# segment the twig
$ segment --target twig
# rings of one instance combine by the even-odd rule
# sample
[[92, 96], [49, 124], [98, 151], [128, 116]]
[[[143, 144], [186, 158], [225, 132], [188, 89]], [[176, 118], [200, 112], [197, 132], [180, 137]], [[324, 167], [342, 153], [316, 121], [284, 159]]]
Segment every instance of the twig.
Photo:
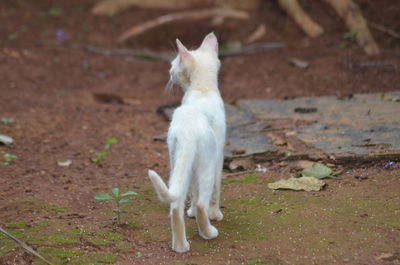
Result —
[[389, 35], [395, 38], [400, 39], [400, 34], [395, 31], [385, 27], [385, 26], [372, 22], [368, 22], [369, 26], [372, 28], [388, 34]]
[[188, 19], [191, 20], [198, 20], [207, 18], [212, 17], [229, 17], [239, 19], [245, 19], [249, 18], [248, 12], [241, 11], [225, 8], [211, 8], [213, 9], [208, 9], [192, 11], [186, 11], [173, 13], [161, 16], [143, 23], [135, 26], [126, 31], [118, 38], [118, 42], [123, 42], [130, 38], [134, 37], [143, 33], [158, 26], [175, 21]]
[[303, 9], [300, 5], [297, 0], [278, 0], [278, 2], [282, 9], [283, 9], [287, 12], [289, 16], [293, 18], [293, 19], [307, 35], [314, 38], [317, 37], [323, 33], [323, 28], [311, 19], [309, 16]]
[[222, 57], [235, 56], [249, 53], [254, 51], [267, 50], [286, 47], [286, 43], [272, 43], [266, 42], [264, 43], [256, 43], [251, 45], [245, 46], [239, 49], [235, 50], [223, 50], [219, 52], [219, 56]]
[[194, 3], [193, 1], [181, 0], [168, 1], [160, 0], [145, 0], [147, 1], [139, 0], [104, 0], [95, 4], [95, 5], [91, 11], [92, 14], [102, 15], [115, 14], [122, 11], [127, 9], [132, 6], [136, 6], [142, 8], [155, 8], [159, 9], [166, 8], [186, 8], [190, 7], [194, 4], [202, 4], [202, 0], [198, 0]]
[[232, 173], [224, 174], [223, 177], [225, 178], [239, 175], [253, 173], [258, 172], [255, 170], [244, 170], [246, 171], [241, 171]]
[[170, 62], [173, 57], [173, 53], [162, 53], [146, 50], [142, 50], [120, 49], [113, 49], [101, 48], [90, 46], [86, 46], [78, 44], [61, 43], [55, 42], [37, 42], [36, 44], [39, 46], [45, 46], [62, 47], [66, 48], [79, 49], [85, 51], [89, 53], [99, 54], [107, 56], [132, 56], [140, 60], [147, 61], [151, 60], [160, 61]]
[[12, 235], [2, 228], [0, 226], [0, 232], [1, 232], [16, 242], [27, 251], [32, 254], [44, 261], [46, 264], [53, 265], [52, 263], [47, 260], [37, 252], [34, 250], [29, 246], [25, 243], [20, 240]]
[[[36, 44], [39, 46], [47, 46], [69, 48], [82, 50], [91, 53], [99, 54], [107, 56], [132, 56], [140, 60], [147, 61], [151, 60], [169, 62], [174, 58], [175, 52], [169, 52], [161, 53], [153, 51], [145, 50], [118, 49], [113, 49], [101, 48], [89, 46], [85, 46], [77, 44], [72, 44], [53, 42], [37, 42]], [[286, 43], [275, 43], [263, 42], [245, 46], [236, 50], [223, 50], [219, 52], [219, 56], [222, 57], [236, 56], [252, 52], [263, 51], [273, 49], [286, 47]]]

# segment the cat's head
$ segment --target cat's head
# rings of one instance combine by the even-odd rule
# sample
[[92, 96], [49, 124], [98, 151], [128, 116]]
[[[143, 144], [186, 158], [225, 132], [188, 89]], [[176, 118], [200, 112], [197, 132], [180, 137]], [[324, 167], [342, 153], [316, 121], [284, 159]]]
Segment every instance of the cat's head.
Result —
[[213, 77], [217, 78], [218, 71], [220, 66], [220, 62], [218, 58], [218, 40], [213, 32], [207, 35], [198, 49], [190, 51], [177, 39], [176, 40], [178, 51], [177, 57], [171, 62], [170, 75], [170, 79], [168, 83], [168, 89], [174, 84], [181, 86], [186, 91], [191, 83], [191, 77], [197, 73], [194, 72], [201, 73], [205, 73]]

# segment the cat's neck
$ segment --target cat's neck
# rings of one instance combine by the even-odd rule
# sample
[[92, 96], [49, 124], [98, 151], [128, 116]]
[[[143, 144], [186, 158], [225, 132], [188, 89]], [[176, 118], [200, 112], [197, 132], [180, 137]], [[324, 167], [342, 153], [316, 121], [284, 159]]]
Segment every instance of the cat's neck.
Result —
[[201, 92], [213, 91], [218, 90], [218, 82], [217, 73], [213, 72], [208, 69], [202, 68], [200, 68], [193, 71], [190, 80], [190, 84], [187, 90], [189, 91], [192, 90], [197, 90]]

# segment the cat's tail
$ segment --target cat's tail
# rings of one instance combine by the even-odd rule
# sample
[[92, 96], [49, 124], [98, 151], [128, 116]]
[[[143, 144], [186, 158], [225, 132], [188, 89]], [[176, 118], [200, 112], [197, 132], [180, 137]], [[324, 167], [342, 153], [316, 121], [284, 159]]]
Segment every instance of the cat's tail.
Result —
[[174, 163], [170, 178], [169, 189], [160, 176], [155, 171], [151, 170], [148, 171], [148, 175], [159, 198], [162, 202], [167, 203], [171, 203], [179, 199], [180, 197], [185, 196], [191, 180], [191, 175], [195, 154], [194, 150], [190, 146], [195, 145], [191, 143], [187, 143], [184, 145], [176, 146], [176, 159], [177, 163]]
[[172, 194], [168, 189], [168, 188], [162, 179], [161, 176], [156, 173], [156, 172], [152, 170], [148, 170], [148, 175], [159, 198], [162, 202], [166, 203], [170, 203], [178, 199], [179, 195], [177, 194]]

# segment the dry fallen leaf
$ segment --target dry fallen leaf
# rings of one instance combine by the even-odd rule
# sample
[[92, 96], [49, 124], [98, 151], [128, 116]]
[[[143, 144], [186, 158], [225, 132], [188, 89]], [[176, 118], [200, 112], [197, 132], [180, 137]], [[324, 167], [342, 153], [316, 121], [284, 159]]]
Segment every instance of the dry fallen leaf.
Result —
[[318, 191], [322, 189], [322, 187], [326, 184], [321, 180], [317, 179], [313, 177], [309, 177], [293, 178], [293, 177], [286, 180], [280, 180], [276, 182], [267, 184], [269, 185], [267, 186], [272, 189], [284, 189], [297, 190], [314, 191]]

